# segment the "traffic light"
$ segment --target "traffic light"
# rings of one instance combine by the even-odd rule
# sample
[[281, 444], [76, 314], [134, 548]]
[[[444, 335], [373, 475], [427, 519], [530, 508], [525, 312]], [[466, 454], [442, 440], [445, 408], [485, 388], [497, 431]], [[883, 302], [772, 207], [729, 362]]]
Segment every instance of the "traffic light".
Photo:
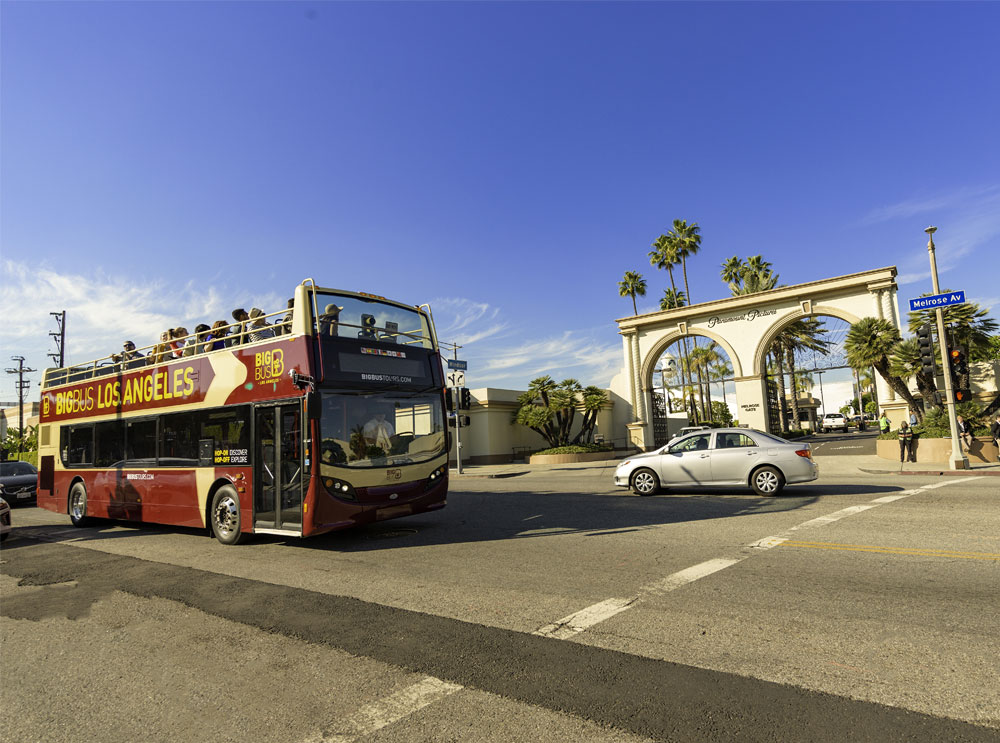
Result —
[[375, 316], [367, 313], [361, 315], [361, 329], [358, 333], [358, 338], [373, 340], [376, 338], [375, 325]]
[[969, 370], [966, 351], [962, 348], [955, 348], [950, 351], [951, 370], [954, 377], [963, 377], [969, 373]]
[[470, 416], [464, 415], [459, 416], [454, 414], [449, 416], [448, 421], [448, 425], [453, 428], [460, 424], [461, 428], [469, 427], [471, 422]]
[[931, 334], [932, 326], [928, 323], [919, 327], [917, 335], [920, 359], [923, 374], [934, 380], [936, 372], [935, 360], [933, 343]]
[[460, 400], [459, 409], [464, 410], [469, 410], [471, 407], [471, 391], [467, 388], [460, 388]]
[[961, 403], [968, 402], [973, 398], [969, 387], [968, 380], [969, 371], [967, 350], [962, 347], [955, 347], [950, 352], [951, 373], [953, 388], [953, 396], [955, 403]]

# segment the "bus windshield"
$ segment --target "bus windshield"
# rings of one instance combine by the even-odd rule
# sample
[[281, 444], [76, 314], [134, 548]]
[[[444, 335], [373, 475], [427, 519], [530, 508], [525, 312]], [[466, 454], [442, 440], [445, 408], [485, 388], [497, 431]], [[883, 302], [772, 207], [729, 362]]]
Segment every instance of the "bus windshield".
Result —
[[382, 392], [371, 394], [356, 392], [323, 390], [322, 395], [322, 414], [320, 424], [320, 465], [359, 468], [390, 467], [427, 461], [443, 453], [446, 441], [441, 395], [430, 392]]
[[318, 335], [379, 341], [414, 347], [433, 348], [433, 341], [426, 317], [416, 310], [372, 298], [318, 291], [315, 296], [318, 315]]

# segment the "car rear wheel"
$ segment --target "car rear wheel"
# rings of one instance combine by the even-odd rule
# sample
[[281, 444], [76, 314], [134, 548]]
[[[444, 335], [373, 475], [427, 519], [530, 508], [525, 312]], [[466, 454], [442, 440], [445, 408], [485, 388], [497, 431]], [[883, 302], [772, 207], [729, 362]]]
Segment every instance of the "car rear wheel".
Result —
[[764, 466], [754, 471], [751, 476], [751, 485], [753, 489], [758, 495], [765, 496], [777, 496], [783, 489], [785, 482], [783, 475], [777, 468], [769, 466]]
[[71, 489], [69, 497], [69, 507], [68, 509], [72, 525], [76, 527], [85, 527], [91, 524], [91, 520], [87, 515], [87, 495], [85, 486], [81, 482], [77, 482]]
[[652, 470], [646, 469], [640, 469], [632, 476], [632, 487], [635, 493], [642, 496], [647, 496], [655, 494], [659, 490], [660, 484], [657, 476]]

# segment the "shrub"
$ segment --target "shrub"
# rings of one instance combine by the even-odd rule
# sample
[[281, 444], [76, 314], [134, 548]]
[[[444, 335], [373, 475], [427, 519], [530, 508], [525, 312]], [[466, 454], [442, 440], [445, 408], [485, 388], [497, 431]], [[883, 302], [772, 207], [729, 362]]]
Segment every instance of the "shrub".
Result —
[[612, 451], [612, 447], [605, 445], [587, 444], [581, 445], [569, 445], [556, 447], [534, 452], [534, 454], [548, 455], [553, 454], [580, 454], [598, 452], [608, 452]]

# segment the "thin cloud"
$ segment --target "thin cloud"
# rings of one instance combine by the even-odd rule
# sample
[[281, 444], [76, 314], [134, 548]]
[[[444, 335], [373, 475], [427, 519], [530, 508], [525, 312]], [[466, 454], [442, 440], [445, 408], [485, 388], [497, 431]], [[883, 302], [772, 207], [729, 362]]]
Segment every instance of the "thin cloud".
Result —
[[978, 188], [967, 187], [948, 194], [941, 194], [933, 197], [912, 199], [886, 206], [875, 208], [862, 218], [860, 225], [865, 226], [898, 219], [903, 219], [919, 215], [977, 203], [983, 201], [995, 201], [1000, 195], [1000, 186], [992, 185]]
[[[155, 343], [163, 329], [182, 326], [192, 330], [196, 324], [231, 318], [231, 309], [238, 306], [258, 306], [267, 311], [277, 311], [285, 306], [285, 300], [275, 294], [246, 297], [238, 290], [219, 285], [207, 287], [194, 281], [178, 286], [154, 279], [141, 283], [98, 272], [91, 275], [64, 273], [43, 264], [39, 265], [7, 260], [1, 265], [0, 312], [7, 320], [0, 328], [0, 346], [10, 354], [24, 356], [27, 365], [39, 371], [29, 378], [40, 379], [41, 370], [54, 365], [48, 354], [56, 351], [56, 344], [49, 334], [58, 330], [51, 313], [66, 311], [66, 363], [81, 363], [119, 351], [124, 340], [131, 340], [141, 347]], [[7, 383], [0, 394], [3, 399], [11, 398], [13, 383]]]

